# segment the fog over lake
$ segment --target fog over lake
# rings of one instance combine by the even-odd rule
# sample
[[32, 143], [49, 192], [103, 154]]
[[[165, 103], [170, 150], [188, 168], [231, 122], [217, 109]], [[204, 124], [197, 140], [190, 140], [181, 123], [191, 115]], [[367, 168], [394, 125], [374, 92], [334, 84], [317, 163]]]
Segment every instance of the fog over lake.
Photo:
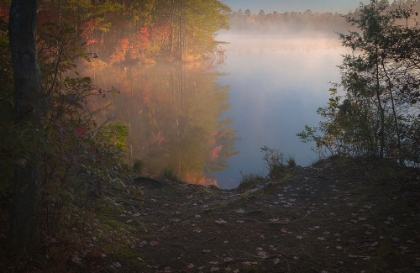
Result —
[[231, 43], [223, 46], [226, 50], [227, 57], [225, 63], [219, 70], [228, 74], [216, 80], [221, 84], [230, 86], [229, 97], [231, 108], [223, 113], [223, 117], [229, 117], [233, 118], [232, 129], [237, 131], [236, 136], [242, 139], [235, 142], [235, 148], [241, 153], [228, 159], [228, 167], [226, 171], [216, 173], [216, 179], [221, 188], [232, 188], [238, 185], [242, 175], [252, 173], [265, 175], [267, 171], [264, 166], [260, 149], [263, 145], [283, 151], [285, 157], [289, 156], [294, 157], [298, 165], [307, 166], [318, 158], [311, 148], [315, 143], [307, 144], [300, 142], [296, 134], [302, 131], [305, 125], [315, 126], [321, 118], [315, 113], [319, 107], [325, 105], [328, 101], [331, 82], [339, 82], [340, 76], [337, 66], [341, 63], [342, 55], [346, 52], [337, 39], [328, 37], [307, 37], [260, 35], [231, 35], [227, 32], [220, 35], [216, 38]]
[[330, 82], [339, 82], [340, 78], [338, 67], [345, 51], [336, 37], [279, 35], [233, 35], [228, 30], [216, 38], [230, 43], [220, 45], [225, 50], [224, 62], [209, 59], [203, 62], [182, 63], [128, 64], [113, 66], [92, 66], [91, 71], [95, 83], [106, 89], [114, 87], [120, 91], [104, 114], [115, 116], [116, 120], [129, 128], [128, 145], [128, 156], [130, 160], [141, 159], [144, 163], [144, 175], [155, 177], [173, 174], [179, 179], [191, 183], [208, 185], [216, 184], [222, 188], [232, 188], [238, 186], [243, 175], [252, 174], [267, 175], [260, 148], [264, 146], [276, 149], [295, 159], [298, 165], [305, 166], [316, 160], [317, 156], [311, 149], [315, 143], [303, 144], [296, 135], [303, 130], [305, 125], [316, 126], [320, 118], [315, 111], [328, 102]]

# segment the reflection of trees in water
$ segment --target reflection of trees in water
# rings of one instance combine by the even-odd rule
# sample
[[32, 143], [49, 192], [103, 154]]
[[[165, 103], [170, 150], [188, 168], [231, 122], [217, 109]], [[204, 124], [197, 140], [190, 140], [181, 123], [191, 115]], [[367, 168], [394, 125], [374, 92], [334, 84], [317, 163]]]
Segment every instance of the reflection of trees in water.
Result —
[[114, 86], [120, 90], [121, 94], [115, 97], [113, 106], [117, 119], [128, 125], [130, 133], [128, 140], [130, 149], [129, 153], [131, 158], [144, 160], [147, 171], [152, 175], [156, 175], [169, 168], [173, 171], [182, 179], [191, 183], [210, 184], [217, 182], [210, 178], [212, 173], [227, 169], [227, 159], [236, 153], [233, 146], [235, 140], [235, 133], [230, 127], [231, 119], [219, 120], [223, 111], [227, 110], [230, 106], [227, 102], [229, 87], [215, 83], [217, 72], [209, 72], [201, 65], [190, 65], [173, 64], [168, 65], [113, 67], [108, 67], [95, 72], [95, 82], [100, 85]]

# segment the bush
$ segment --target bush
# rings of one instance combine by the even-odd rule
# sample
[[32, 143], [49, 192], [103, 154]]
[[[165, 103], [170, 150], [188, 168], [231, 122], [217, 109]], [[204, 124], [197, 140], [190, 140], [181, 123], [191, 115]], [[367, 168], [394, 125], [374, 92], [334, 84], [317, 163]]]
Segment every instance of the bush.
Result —
[[178, 176], [175, 171], [170, 168], [166, 168], [161, 172], [160, 176], [162, 179], [166, 179], [174, 181], [178, 181], [179, 180]]
[[239, 184], [238, 189], [250, 189], [255, 188], [259, 186], [267, 180], [263, 177], [263, 176], [255, 174], [250, 174], [244, 175], [241, 173], [242, 178]]
[[288, 168], [292, 168], [296, 167], [296, 162], [294, 158], [290, 156], [289, 156], [286, 161], [286, 165], [284, 162], [284, 154], [278, 150], [265, 146], [260, 149], [263, 154], [264, 154], [263, 159], [265, 163], [269, 173], [268, 172], [268, 177], [271, 179], [278, 179], [282, 177], [287, 170]]

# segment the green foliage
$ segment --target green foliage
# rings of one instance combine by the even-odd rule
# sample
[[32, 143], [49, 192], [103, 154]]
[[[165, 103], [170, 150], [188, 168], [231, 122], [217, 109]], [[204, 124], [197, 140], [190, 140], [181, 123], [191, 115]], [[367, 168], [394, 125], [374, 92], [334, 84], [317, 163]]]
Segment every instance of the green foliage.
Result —
[[291, 168], [296, 166], [296, 162], [290, 155], [286, 161], [287, 165], [285, 164], [284, 155], [283, 153], [276, 149], [265, 146], [259, 149], [264, 154], [263, 159], [269, 172], [268, 176], [272, 179], [277, 179], [282, 177], [286, 171], [289, 166]]
[[39, 35], [38, 40], [39, 59], [42, 75], [42, 96], [31, 98], [35, 101], [40, 100], [46, 101], [46, 107], [39, 109], [40, 122], [36, 126], [29, 121], [16, 123], [12, 100], [13, 81], [10, 64], [10, 54], [8, 50], [7, 29], [3, 28], [4, 22], [0, 20], [0, 30], [2, 34], [0, 40], [0, 65], [4, 73], [0, 73], [2, 84], [0, 91], [0, 151], [0, 196], [7, 196], [10, 190], [13, 171], [16, 166], [24, 166], [31, 158], [30, 154], [36, 154], [41, 177], [39, 187], [39, 212], [43, 237], [46, 243], [51, 237], [59, 238], [66, 247], [65, 251], [46, 245], [49, 249], [50, 255], [69, 255], [80, 247], [76, 242], [80, 242], [79, 236], [84, 233], [84, 229], [93, 229], [97, 222], [91, 209], [100, 203], [104, 206], [116, 206], [111, 200], [101, 198], [111, 184], [113, 188], [125, 188], [122, 179], [129, 170], [124, 158], [125, 139], [128, 134], [127, 127], [117, 123], [112, 123], [108, 120], [101, 124], [97, 120], [101, 109], [93, 98], [97, 97], [101, 98], [108, 93], [114, 93], [116, 90], [104, 91], [93, 85], [90, 77], [82, 77], [76, 71], [71, 78], [69, 70], [75, 68], [74, 61], [81, 56], [82, 49], [77, 46], [77, 36], [73, 29], [46, 24], [38, 30]]
[[[361, 5], [357, 17], [347, 17], [348, 22], [358, 27], [359, 31], [354, 31], [347, 34], [340, 34], [341, 43], [352, 50], [352, 54], [345, 55], [340, 66], [342, 81], [330, 90], [331, 95], [328, 105], [316, 111], [326, 120], [320, 122], [318, 127], [313, 127], [306, 126], [304, 131], [298, 134], [303, 142], [316, 141], [316, 150], [322, 154], [327, 151], [331, 154], [355, 156], [363, 156], [384, 157], [397, 159], [402, 163], [407, 161], [418, 164], [418, 151], [419, 138], [415, 135], [419, 130], [419, 108], [418, 97], [420, 97], [420, 70], [416, 64], [420, 56], [414, 48], [420, 43], [420, 30], [415, 26], [408, 24], [409, 20], [414, 14], [411, 6], [405, 5], [391, 8], [383, 2], [372, 1], [369, 5]], [[337, 96], [337, 87], [343, 88], [345, 96]]]
[[286, 161], [287, 165], [288, 166], [286, 167], [293, 168], [297, 166], [296, 162], [294, 158], [289, 156]]
[[179, 179], [177, 174], [173, 169], [169, 168], [165, 168], [161, 173], [160, 176], [162, 179], [166, 179], [174, 181], [178, 181]]
[[239, 184], [238, 189], [250, 189], [259, 186], [267, 180], [262, 176], [257, 174], [251, 174], [243, 175], [241, 172], [241, 176], [242, 176]]
[[134, 172], [138, 175], [139, 175], [143, 172], [144, 168], [144, 162], [142, 160], [136, 159], [135, 161], [134, 159], [133, 168]]

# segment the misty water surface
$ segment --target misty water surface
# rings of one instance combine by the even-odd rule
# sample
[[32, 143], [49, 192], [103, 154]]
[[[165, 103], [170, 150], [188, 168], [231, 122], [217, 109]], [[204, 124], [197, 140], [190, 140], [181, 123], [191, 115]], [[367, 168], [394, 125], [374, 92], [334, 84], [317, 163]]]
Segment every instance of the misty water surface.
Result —
[[230, 74], [218, 78], [218, 82], [224, 85], [230, 85], [229, 100], [232, 106], [222, 116], [229, 116], [233, 118], [232, 129], [237, 131], [236, 135], [242, 139], [235, 143], [235, 147], [241, 153], [228, 159], [228, 167], [226, 171], [216, 173], [217, 180], [221, 188], [229, 188], [237, 186], [241, 178], [240, 172], [245, 175], [251, 173], [266, 175], [267, 171], [264, 167], [260, 150], [264, 145], [278, 149], [286, 156], [294, 157], [298, 165], [306, 166], [316, 160], [318, 156], [310, 150], [314, 144], [305, 144], [300, 142], [296, 134], [302, 131], [305, 125], [315, 126], [320, 119], [316, 112], [318, 107], [326, 105], [329, 95], [328, 91], [331, 86], [331, 82], [339, 82], [340, 78], [339, 71], [336, 66], [341, 63], [341, 57], [345, 50], [336, 38], [279, 36], [242, 36], [223, 34], [218, 36], [218, 40], [229, 41], [229, 45], [225, 46], [227, 53], [226, 64], [219, 70]]
[[296, 159], [297, 164], [306, 166], [318, 158], [311, 150], [312, 144], [301, 144], [296, 134], [304, 129], [305, 125], [315, 126], [320, 119], [315, 111], [328, 102], [330, 82], [339, 82], [339, 72], [336, 66], [341, 63], [341, 54], [345, 51], [334, 38], [280, 36], [238, 36], [223, 34], [217, 38], [231, 43], [223, 46], [226, 51], [224, 63], [220, 65], [210, 61], [188, 64], [158, 62], [157, 64], [129, 64], [110, 66], [93, 65], [89, 74], [94, 75], [94, 82], [105, 89], [117, 88], [121, 93], [112, 99], [113, 103], [103, 114], [115, 116], [117, 121], [126, 125], [129, 129], [128, 146], [128, 157], [132, 160], [139, 159], [143, 161], [145, 169], [142, 175], [160, 176], [173, 174], [184, 181], [206, 185], [217, 184], [222, 188], [232, 188], [238, 185], [242, 174], [266, 174], [260, 148], [266, 145]]

